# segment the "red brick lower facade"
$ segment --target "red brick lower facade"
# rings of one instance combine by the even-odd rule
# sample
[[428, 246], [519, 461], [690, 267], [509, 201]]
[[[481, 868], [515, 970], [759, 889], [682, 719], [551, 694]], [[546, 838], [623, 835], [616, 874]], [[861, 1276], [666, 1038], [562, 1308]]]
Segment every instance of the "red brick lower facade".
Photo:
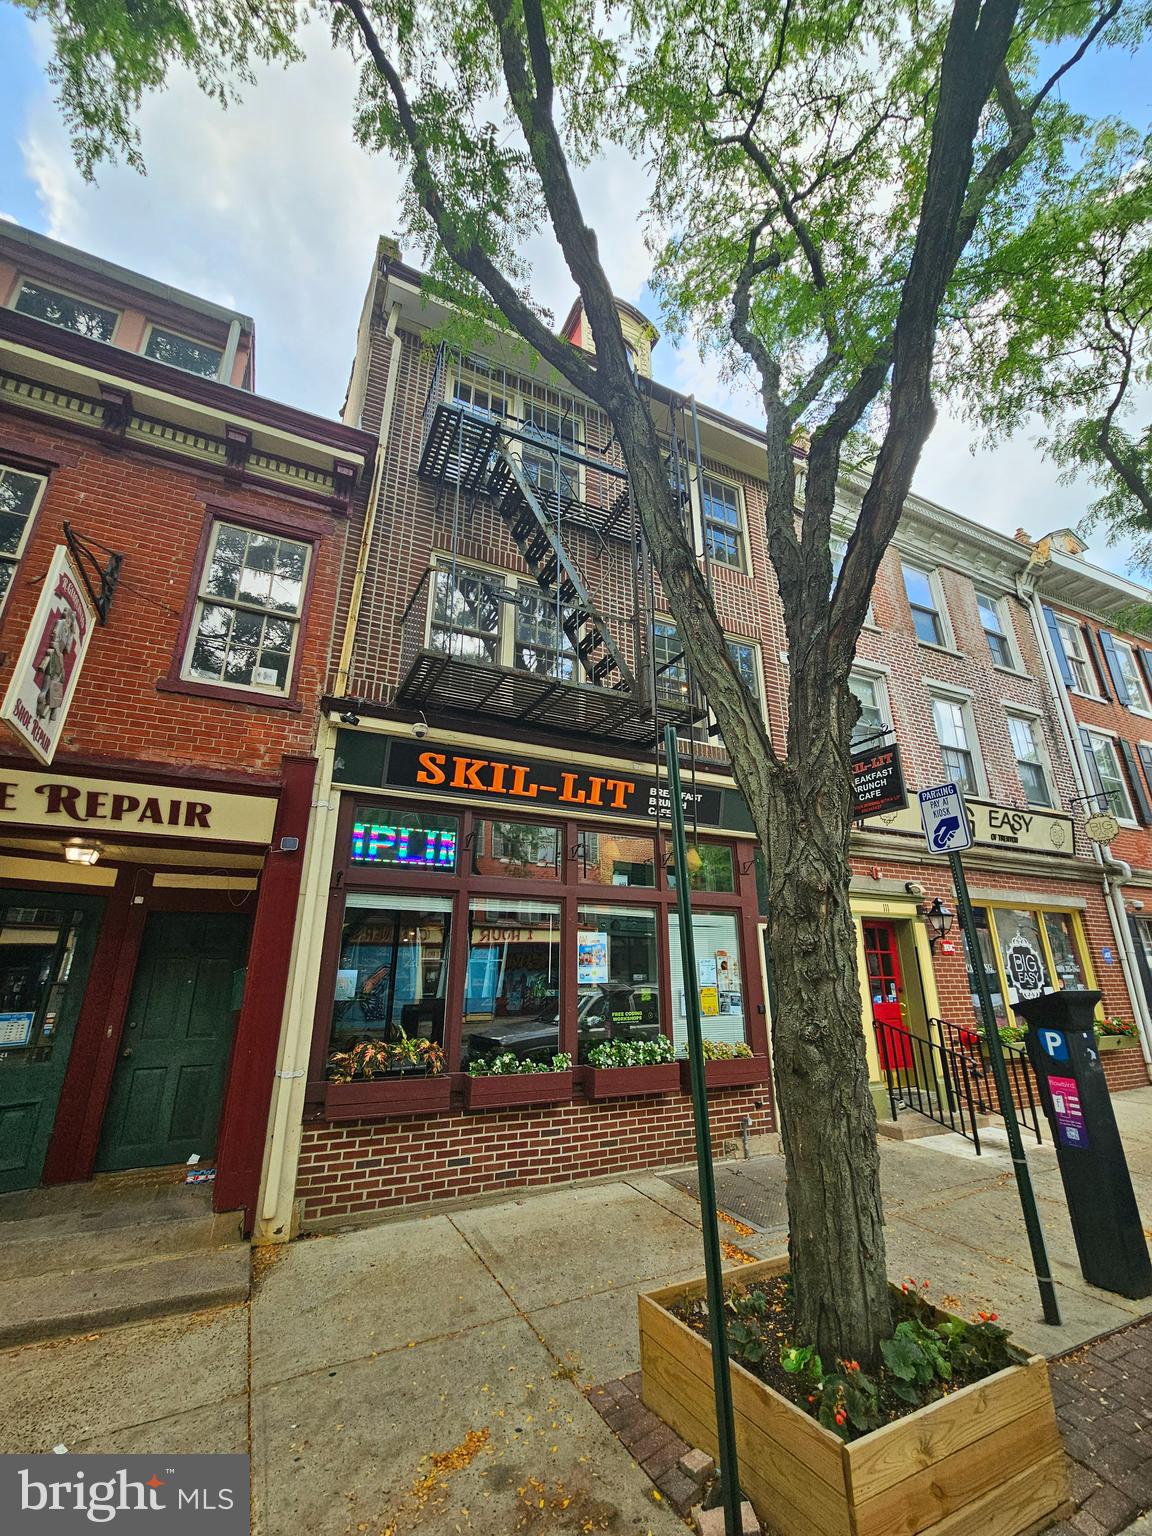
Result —
[[[376, 1122], [305, 1124], [297, 1185], [304, 1223], [441, 1199], [454, 1199], [527, 1186], [550, 1184], [688, 1162], [694, 1155], [691, 1099], [682, 1094], [489, 1113], [454, 1113]], [[766, 1086], [715, 1091], [710, 1096], [710, 1122], [715, 1152], [741, 1135], [746, 1116], [752, 1136], [774, 1130], [770, 1091]]]
[[1109, 1088], [1112, 1093], [1149, 1086], [1149, 1077], [1141, 1049], [1137, 1045], [1131, 1048], [1103, 1051], [1099, 1054]]

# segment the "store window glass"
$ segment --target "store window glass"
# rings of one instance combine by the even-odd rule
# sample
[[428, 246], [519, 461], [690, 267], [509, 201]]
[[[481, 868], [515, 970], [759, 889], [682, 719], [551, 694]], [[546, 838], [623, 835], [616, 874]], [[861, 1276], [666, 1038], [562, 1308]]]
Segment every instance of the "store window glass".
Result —
[[83, 914], [22, 907], [0, 908], [0, 1067], [48, 1061], [52, 1056], [60, 1010], [71, 971], [78, 928]]
[[549, 825], [542, 826], [512, 821], [481, 820], [476, 821], [472, 863], [473, 873], [505, 878], [556, 880], [560, 874], [561, 834], [559, 827]]
[[994, 920], [1004, 971], [1008, 986], [1008, 1002], [1013, 1005], [1023, 997], [1031, 997], [1052, 989], [1053, 985], [1041, 935], [1039, 914], [1026, 910], [994, 908]]
[[[1002, 990], [996, 961], [995, 946], [986, 909], [977, 909], [974, 914], [977, 942], [998, 1028], [1009, 1023], [1008, 1012]], [[978, 1025], [983, 1026], [983, 1016], [967, 944], [962, 944], [968, 975], [972, 1010]]]
[[[688, 844], [687, 857], [690, 890], [714, 893], [732, 893], [735, 888], [733, 849], [725, 844]], [[676, 886], [676, 876], [670, 863], [667, 873], [669, 886], [674, 890]]]
[[1046, 912], [1042, 915], [1058, 983], [1062, 988], [1081, 989], [1087, 985], [1078, 949], [1072, 915], [1068, 913]]
[[656, 882], [655, 842], [653, 838], [619, 833], [598, 833], [581, 831], [576, 846], [577, 880], [599, 885], [653, 888]]
[[456, 873], [459, 841], [459, 818], [454, 815], [390, 806], [358, 806], [352, 829], [351, 860], [355, 864], [386, 868], [404, 868], [448, 874]]
[[669, 916], [673, 1039], [679, 1052], [687, 1046], [687, 987], [692, 985], [699, 995], [702, 1031], [705, 1039], [733, 1044], [746, 1041], [745, 989], [742, 977], [737, 919], [734, 914], [693, 912], [692, 924], [697, 974], [695, 978], [685, 978], [682, 962], [678, 913]]
[[443, 1037], [452, 902], [446, 897], [380, 893], [360, 893], [348, 896], [334, 990], [332, 1044], [342, 1048], [364, 1039], [400, 1040], [404, 1035], [425, 1037], [442, 1045]]
[[655, 913], [651, 910], [613, 905], [583, 906], [579, 908], [576, 959], [578, 1037], [579, 1059], [583, 1061], [590, 1046], [609, 1040], [650, 1040], [660, 1035], [661, 1022], [658, 987], [658, 968]]
[[469, 913], [469, 938], [462, 1034], [462, 1065], [511, 1051], [520, 1059], [548, 1061], [559, 1051], [560, 961], [560, 905], [496, 898], [472, 900]]

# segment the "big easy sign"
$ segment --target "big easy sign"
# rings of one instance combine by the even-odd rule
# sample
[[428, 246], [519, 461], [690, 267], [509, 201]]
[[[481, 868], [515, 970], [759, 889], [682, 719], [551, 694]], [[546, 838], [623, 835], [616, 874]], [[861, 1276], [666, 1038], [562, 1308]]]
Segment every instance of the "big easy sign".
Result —
[[51, 764], [59, 743], [97, 618], [97, 613], [66, 545], [56, 548], [0, 712], [0, 717], [41, 762]]

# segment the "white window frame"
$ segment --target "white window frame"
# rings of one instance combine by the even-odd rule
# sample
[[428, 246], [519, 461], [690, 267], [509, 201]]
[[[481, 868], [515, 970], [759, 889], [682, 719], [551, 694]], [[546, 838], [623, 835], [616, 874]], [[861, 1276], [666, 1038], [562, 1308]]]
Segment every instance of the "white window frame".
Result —
[[[1118, 822], [1124, 827], [1135, 827], [1139, 825], [1136, 819], [1131, 790], [1120, 755], [1116, 747], [1117, 733], [1099, 728], [1084, 725], [1083, 729], [1090, 740], [1107, 743], [1116, 772], [1116, 781], [1125, 809], [1123, 814], [1113, 811]], [[1103, 782], [1099, 761], [1093, 749], [1092, 754], [1100, 781]]]
[[1131, 699], [1134, 695], [1140, 701], [1138, 705], [1130, 702], [1128, 707], [1131, 713], [1152, 717], [1152, 706], [1150, 706], [1148, 689], [1143, 678], [1135, 651], [1130, 643], [1113, 634], [1111, 639], [1118, 656], [1122, 655], [1127, 658], [1130, 670], [1124, 670], [1124, 679]]
[[[205, 688], [244, 692], [253, 696], [280, 699], [292, 699], [315, 548], [309, 541], [290, 532], [257, 527], [228, 517], [221, 517], [214, 520], [204, 559], [197, 574], [197, 583], [190, 624], [180, 671], [181, 680]], [[210, 678], [199, 675], [193, 670], [192, 663], [202, 610], [206, 605], [229, 608], [238, 613], [248, 613], [289, 622], [292, 626], [292, 641], [288, 656], [283, 686], [252, 682], [246, 683], [227, 678]], [[302, 546], [306, 552], [298, 607], [294, 613], [262, 607], [238, 597], [234, 599], [223, 598], [206, 590], [206, 584], [220, 535], [223, 530], [243, 532], [246, 536], [260, 535]]]
[[10, 594], [15, 584], [17, 572], [27, 546], [31, 531], [38, 517], [48, 483], [47, 476], [33, 471], [25, 470], [0, 459], [0, 481], [9, 473], [40, 482], [26, 520], [15, 553], [0, 555], [0, 564], [11, 566], [11, 576], [6, 588], [0, 596], [0, 615], [4, 611]]
[[[1072, 618], [1056, 613], [1055, 618], [1056, 625], [1073, 678], [1072, 690], [1084, 697], [1097, 698], [1101, 696], [1098, 691], [1092, 659], [1088, 652], [1082, 629]], [[1081, 668], [1087, 686], [1080, 683]]]
[[[832, 578], [831, 591], [834, 592], [842, 567], [852, 529], [834, 527], [830, 538], [830, 550], [832, 566]], [[868, 605], [862, 626], [870, 629], [878, 629], [874, 614], [872, 597], [870, 593]]]
[[[1045, 734], [1042, 728], [1043, 716], [1016, 704], [1006, 704], [1005, 709], [1013, 758], [1019, 780], [1029, 806], [1038, 809], [1060, 809], [1060, 802], [1052, 771], [1051, 759]], [[1019, 766], [1022, 760], [1016, 750], [1016, 744], [1012, 736], [1011, 723], [1013, 719], [1029, 727], [1041, 771], [1049, 796], [1047, 804], [1043, 806], [1036, 802], [1029, 800], [1023, 779], [1019, 772]]]
[[[442, 571], [450, 573], [453, 567], [497, 578], [505, 591], [514, 592], [524, 575], [479, 560], [465, 559], [453, 560], [450, 554], [434, 550], [431, 559], [432, 572], [426, 605], [424, 643], [426, 648], [433, 649], [431, 636], [434, 625], [434, 611], [437, 573]], [[496, 655], [491, 663], [479, 663], [513, 668], [514, 626], [507, 621], [507, 612], [512, 604], [501, 599], [496, 632]], [[476, 659], [464, 656], [465, 661]]]
[[[562, 406], [538, 400], [522, 391], [520, 377], [514, 373], [501, 377], [499, 368], [495, 367], [487, 374], [463, 360], [455, 369], [445, 369], [444, 402], [450, 405], [456, 402], [456, 389], [459, 383], [481, 388], [504, 402], [505, 412], [500, 414], [482, 407], [468, 406], [480, 418], [505, 421], [510, 431], [524, 432], [524, 421], [531, 406], [563, 413]], [[584, 415], [574, 415], [572, 419], [576, 430], [575, 440], [567, 446], [581, 458], [565, 464], [564, 473], [572, 480], [576, 499], [584, 502], [586, 465], [581, 461], [586, 451], [587, 422]], [[524, 449], [531, 448], [530, 438], [517, 436], [512, 439], [514, 453], [521, 463]], [[547, 438], [542, 435], [541, 443], [545, 454]], [[572, 399], [581, 403], [576, 393], [572, 391]]]
[[[114, 345], [124, 314], [124, 309], [111, 303], [96, 299], [65, 286], [38, 278], [33, 274], [20, 272], [10, 295], [7, 307], [17, 313], [24, 313], [17, 310], [18, 299], [26, 283], [39, 287], [51, 293], [113, 314], [115, 319], [111, 335], [103, 344]], [[83, 333], [66, 326], [53, 326], [70, 334], [83, 335]], [[26, 316], [31, 320], [39, 317]], [[41, 323], [54, 324], [47, 321]], [[94, 340], [98, 338], [84, 338]]]
[[915, 620], [913, 616], [913, 633], [918, 644], [929, 649], [943, 650], [955, 653], [956, 649], [943, 587], [937, 567], [925, 565], [901, 555], [900, 560], [902, 592], [911, 614], [913, 605], [908, 595], [904, 572], [909, 569], [927, 578], [935, 604], [934, 610], [942, 637], [937, 641], [924, 641], [915, 630]]
[[853, 677], [859, 677], [875, 685], [877, 702], [885, 728], [889, 732], [895, 731], [887, 673], [882, 669], [874, 668], [864, 664], [854, 663], [849, 676], [849, 688]]
[[[745, 495], [743, 485], [727, 476], [700, 467], [695, 480], [696, 499], [701, 551], [712, 568], [748, 574], [751, 568]], [[706, 479], [735, 492], [735, 502], [738, 525], [737, 531], [739, 560], [735, 563], [719, 558], [708, 550], [708, 520], [705, 513], [704, 483]]]
[[1021, 673], [1024, 669], [1008, 603], [1004, 595], [995, 593], [975, 585], [974, 590], [981, 630], [987, 645], [989, 632], [984, 624], [980, 606], [980, 598], [985, 599], [993, 605], [1000, 627], [1000, 634], [1004, 640], [1008, 655], [1008, 662], [996, 662], [989, 645], [989, 657], [993, 666], [1000, 670]]
[[[214, 378], [219, 382], [227, 351], [227, 348], [169, 326], [149, 320], [141, 341], [140, 355], [149, 361], [161, 363], [162, 366], [169, 366], [190, 377], [207, 379]], [[176, 364], [169, 364], [160, 359], [151, 357], [147, 350], [154, 331], [159, 331], [165, 335], [189, 342], [193, 345], [210, 348], [220, 353], [220, 359], [214, 375], [200, 374], [180, 367]]]
[[762, 720], [766, 718], [765, 709], [765, 701], [766, 695], [762, 645], [760, 641], [748, 636], [732, 634], [725, 632], [725, 641], [730, 653], [733, 645], [745, 646], [751, 649], [753, 658], [755, 677], [755, 688], [754, 695]]
[[972, 695], [970, 691], [957, 688], [953, 686], [926, 679], [925, 683], [929, 694], [933, 732], [943, 769], [947, 773], [943, 755], [944, 749], [939, 737], [934, 708], [936, 700], [960, 707], [962, 715], [966, 744], [966, 748], [972, 760], [975, 786], [972, 792], [976, 798], [988, 798], [988, 783], [979, 736], [972, 707]]

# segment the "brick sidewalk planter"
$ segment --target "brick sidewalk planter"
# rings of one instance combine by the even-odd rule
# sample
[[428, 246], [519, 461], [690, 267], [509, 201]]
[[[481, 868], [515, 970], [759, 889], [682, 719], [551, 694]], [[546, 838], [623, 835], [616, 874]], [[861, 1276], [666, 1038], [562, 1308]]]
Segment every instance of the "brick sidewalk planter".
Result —
[[618, 1098], [652, 1096], [679, 1092], [681, 1086], [680, 1063], [674, 1061], [641, 1066], [600, 1068], [586, 1065], [577, 1069], [578, 1078], [588, 1099], [597, 1102]]
[[466, 1109], [474, 1109], [544, 1105], [570, 1101], [573, 1093], [573, 1069], [553, 1072], [468, 1075], [464, 1077], [464, 1103]]
[[[959, 1390], [847, 1444], [737, 1363], [731, 1369], [741, 1486], [761, 1518], [784, 1536], [970, 1536], [1019, 1536], [1039, 1530], [1069, 1512], [1067, 1465], [1056, 1423], [1046, 1360], [1036, 1356]], [[643, 1402], [688, 1442], [717, 1455], [710, 1345], [667, 1310], [672, 1303], [705, 1293], [704, 1279], [639, 1295]], [[777, 1259], [744, 1267], [728, 1278], [742, 1287], [785, 1271], [788, 1261]]]
[[[770, 1080], [770, 1069], [767, 1057], [752, 1056], [706, 1061], [706, 1084], [708, 1088], [743, 1086], [766, 1083]], [[691, 1092], [691, 1074], [690, 1063], [685, 1059], [677, 1063], [679, 1069], [681, 1090], [687, 1094]]]

